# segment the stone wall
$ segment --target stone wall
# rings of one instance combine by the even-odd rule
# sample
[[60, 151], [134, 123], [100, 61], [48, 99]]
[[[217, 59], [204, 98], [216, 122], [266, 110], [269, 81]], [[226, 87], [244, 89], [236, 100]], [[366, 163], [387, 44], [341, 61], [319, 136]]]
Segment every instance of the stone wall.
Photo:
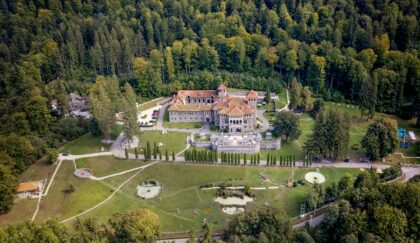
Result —
[[264, 140], [260, 141], [260, 144], [261, 150], [279, 150], [281, 147], [281, 140], [279, 139], [275, 139], [277, 140]]
[[212, 149], [218, 151], [216, 152], [235, 153], [241, 153], [252, 154], [259, 153], [260, 151], [260, 145], [261, 144], [257, 143], [252, 146], [219, 146], [215, 144], [212, 144]]
[[169, 114], [169, 121], [172, 122], [205, 122], [207, 118], [211, 121], [213, 120], [211, 111], [198, 111], [190, 112], [174, 111], [170, 111]]
[[191, 141], [191, 146], [198, 148], [212, 148], [212, 145], [210, 141], [201, 142], [199, 141]]

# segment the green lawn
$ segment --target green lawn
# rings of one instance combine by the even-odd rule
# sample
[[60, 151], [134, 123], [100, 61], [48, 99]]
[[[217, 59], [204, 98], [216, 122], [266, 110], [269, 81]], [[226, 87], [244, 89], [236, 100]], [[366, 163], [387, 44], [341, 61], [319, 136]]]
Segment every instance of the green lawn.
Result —
[[[122, 192], [117, 194], [113, 199], [101, 207], [89, 213], [85, 217], [97, 217], [100, 222], [104, 222], [114, 213], [140, 208], [147, 208], [158, 214], [164, 231], [183, 230], [188, 230], [192, 228], [199, 228], [204, 217], [216, 228], [222, 227], [225, 223], [228, 216], [222, 213], [220, 206], [212, 200], [214, 191], [203, 191], [198, 189], [199, 184], [228, 182], [236, 185], [269, 186], [274, 184], [287, 184], [287, 178], [292, 176], [294, 170], [294, 180], [303, 178], [304, 174], [314, 169], [281, 168], [259, 167], [201, 165], [191, 164], [174, 164], [166, 163], [154, 165], [146, 169], [123, 187]], [[256, 200], [247, 207], [263, 206], [266, 201], [272, 206], [285, 208], [289, 216], [295, 216], [299, 213], [300, 205], [306, 197], [311, 185], [306, 185], [293, 188], [286, 188], [274, 190], [256, 191]], [[156, 180], [163, 184], [162, 192], [156, 199], [142, 200], [135, 196], [135, 189], [137, 185], [146, 180]], [[320, 172], [325, 174], [327, 178], [327, 184], [337, 180], [346, 173], [358, 174], [361, 170], [355, 169], [338, 169], [322, 168]], [[259, 173], [262, 173], [270, 178], [271, 183], [264, 182], [259, 179]]]
[[112, 156], [100, 156], [102, 157], [86, 158], [76, 160], [77, 168], [88, 168], [92, 170], [94, 175], [98, 177], [106, 176], [107, 175], [120, 172], [141, 166], [148, 164], [142, 161], [136, 160], [130, 160], [118, 159]]
[[176, 154], [186, 147], [186, 140], [188, 133], [180, 132], [168, 132], [164, 134], [160, 131], [142, 131], [139, 136], [139, 148], [145, 148], [148, 140], [152, 148], [155, 141], [158, 146], [162, 142], [162, 146], [159, 146], [161, 152], [164, 157], [164, 151], [167, 149], [170, 155], [173, 150]]
[[8, 212], [3, 214], [0, 214], [0, 227], [9, 224], [11, 224], [23, 222], [31, 219], [34, 212], [36, 208], [37, 203], [37, 199], [20, 199], [16, 198], [14, 201], [12, 209]]
[[[109, 149], [110, 145], [108, 144], [104, 144], [100, 141], [103, 140], [103, 136], [94, 136], [89, 133], [83, 135], [77, 139], [70, 142], [63, 146], [59, 151], [62, 152], [69, 150], [70, 154], [83, 154], [101, 152], [102, 146], [106, 151]], [[118, 125], [114, 125], [116, 126], [113, 126], [110, 134], [110, 138], [113, 139], [117, 138], [119, 134], [120, 134], [122, 130], [122, 126]]]
[[277, 114], [277, 112], [269, 112], [267, 111], [263, 113], [264, 118], [268, 120], [267, 121], [271, 124], [275, 121]]
[[194, 129], [201, 128], [205, 125], [204, 124], [203, 122], [178, 122], [176, 123], [164, 122], [163, 125], [164, 128], [171, 128], [188, 129]]
[[[43, 197], [37, 217], [36, 221], [43, 221], [55, 218], [61, 219], [65, 217], [74, 215], [93, 206], [106, 198], [111, 192], [112, 189], [101, 183], [87, 179], [81, 179], [74, 176], [74, 166], [72, 161], [63, 161], [62, 165], [58, 172], [47, 196]], [[65, 191], [71, 184], [74, 186], [75, 190], [73, 193], [66, 193]]]
[[[273, 110], [273, 104], [272, 102], [268, 102], [270, 103], [261, 106], [256, 109], [260, 110]], [[278, 109], [283, 108], [286, 104], [287, 103], [280, 100], [275, 99], [276, 107]]]
[[[302, 179], [305, 173], [314, 169], [260, 167], [250, 166], [204, 165], [200, 164], [160, 163], [147, 168], [122, 187], [121, 191], [112, 199], [100, 207], [88, 213], [84, 217], [95, 217], [102, 223], [106, 222], [113, 213], [126, 211], [138, 208], [147, 208], [158, 214], [164, 231], [187, 230], [200, 227], [204, 217], [216, 228], [221, 228], [229, 217], [222, 213], [220, 205], [213, 201], [214, 191], [201, 191], [198, 186], [209, 183], [219, 183], [226, 182], [235, 185], [266, 186], [277, 184], [285, 185], [289, 177], [293, 176], [294, 180]], [[36, 221], [45, 221], [49, 219], [61, 220], [72, 216], [92, 207], [107, 198], [115, 188], [136, 172], [110, 178], [103, 181], [95, 181], [77, 178], [73, 175], [74, 167], [72, 161], [64, 161], [47, 196], [43, 198]], [[307, 184], [297, 187], [272, 190], [256, 191], [256, 200], [246, 207], [262, 206], [266, 202], [273, 206], [285, 208], [289, 216], [295, 216], [299, 213], [300, 205], [304, 200], [311, 186]], [[105, 175], [145, 164], [141, 162], [121, 160], [110, 157], [98, 157], [76, 161], [77, 165], [91, 168], [96, 175]], [[17, 222], [30, 219], [35, 208], [36, 200], [19, 200], [10, 213], [0, 216], [0, 221]], [[155, 180], [164, 184], [161, 194], [154, 199], [142, 200], [135, 195], [137, 185], [146, 180]], [[321, 172], [327, 177], [327, 184], [337, 180], [346, 173], [358, 174], [361, 170], [353, 169], [321, 168]], [[266, 182], [259, 179], [260, 172], [268, 177], [271, 182]], [[74, 193], [65, 193], [70, 184], [76, 189]], [[64, 224], [70, 226], [72, 222]]]

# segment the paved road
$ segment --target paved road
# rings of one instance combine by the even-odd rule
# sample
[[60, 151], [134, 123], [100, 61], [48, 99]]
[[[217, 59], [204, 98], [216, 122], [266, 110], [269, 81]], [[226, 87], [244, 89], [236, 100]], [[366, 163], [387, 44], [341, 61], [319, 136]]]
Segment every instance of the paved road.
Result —
[[311, 219], [305, 221], [297, 224], [293, 225], [293, 228], [299, 228], [304, 227], [307, 222], [309, 223], [310, 227], [313, 227], [319, 225], [322, 221], [324, 217], [324, 215], [322, 214], [317, 216], [316, 216]]
[[268, 121], [263, 115], [263, 113], [267, 110], [257, 110], [256, 113], [257, 117], [259, 118], [262, 123], [262, 126], [258, 129], [255, 130], [256, 133], [260, 133], [266, 131], [270, 128], [270, 125]]
[[407, 181], [413, 177], [418, 174], [420, 174], [420, 167], [402, 167], [402, 171], [404, 178], [404, 179], [402, 180]]

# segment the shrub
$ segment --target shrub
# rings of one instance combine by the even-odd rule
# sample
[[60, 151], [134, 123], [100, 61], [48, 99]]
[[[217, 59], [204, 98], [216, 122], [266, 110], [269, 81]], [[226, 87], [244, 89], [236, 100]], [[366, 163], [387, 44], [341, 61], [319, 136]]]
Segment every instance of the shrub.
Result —
[[354, 144], [351, 146], [352, 150], [356, 150], [356, 151], [360, 149], [360, 144]]

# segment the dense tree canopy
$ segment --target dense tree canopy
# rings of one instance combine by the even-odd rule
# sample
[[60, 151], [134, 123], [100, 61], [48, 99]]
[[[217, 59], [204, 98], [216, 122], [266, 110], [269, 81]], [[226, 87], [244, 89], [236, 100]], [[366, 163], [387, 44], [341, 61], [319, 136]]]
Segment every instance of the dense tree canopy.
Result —
[[361, 143], [366, 150], [366, 153], [370, 158], [375, 160], [386, 157], [389, 154], [395, 151], [398, 145], [397, 130], [397, 123], [394, 119], [378, 118], [371, 124], [370, 124], [366, 133], [362, 139]]
[[[358, 175], [355, 181], [347, 184], [346, 189], [335, 190], [335, 183], [327, 187], [325, 195], [332, 196], [340, 200], [328, 209], [323, 220], [319, 226], [312, 230], [312, 235], [316, 242], [348, 242], [345, 240], [354, 239], [350, 242], [405, 242], [416, 241], [419, 236], [418, 226], [420, 185], [419, 183], [401, 183], [380, 184], [377, 175], [374, 170], [369, 170]], [[340, 182], [344, 182], [343, 178]]]
[[349, 116], [345, 113], [343, 114], [333, 109], [325, 111], [321, 111], [316, 118], [314, 127], [313, 128], [313, 133], [310, 137], [305, 143], [304, 149], [306, 153], [312, 156], [327, 158], [331, 158], [335, 159], [344, 156], [347, 150], [349, 139]]
[[287, 141], [292, 141], [296, 139], [300, 136], [301, 132], [299, 129], [299, 119], [297, 115], [296, 115], [292, 112], [286, 111], [285, 111], [278, 113], [278, 114], [273, 124], [273, 131], [275, 135], [280, 137]]
[[[317, 1], [304, 0], [300, 1], [267, 0], [249, 1], [225, 0], [158, 0], [58, 1], [0, 0], [0, 151], [7, 159], [1, 162], [9, 167], [15, 176], [47, 152], [48, 147], [56, 148], [74, 137], [61, 128], [60, 124], [74, 127], [75, 134], [86, 132], [88, 127], [83, 122], [62, 118], [68, 109], [65, 97], [68, 92], [77, 92], [87, 96], [92, 89], [92, 109], [98, 118], [90, 126], [96, 135], [100, 131], [108, 139], [109, 125], [113, 118], [103, 110], [122, 98], [120, 91], [126, 82], [131, 85], [139, 101], [173, 93], [179, 89], [211, 89], [223, 82], [232, 87], [278, 92], [286, 86], [300, 91], [292, 94], [292, 108], [301, 108], [306, 111], [312, 110], [311, 93], [328, 101], [347, 101], [359, 106], [369, 119], [375, 111], [397, 114], [405, 118], [415, 118], [416, 126], [420, 126], [420, 61], [418, 48], [420, 43], [419, 2], [410, 0], [370, 1], [333, 0]], [[129, 138], [133, 133], [132, 116], [125, 116], [126, 134]], [[98, 80], [110, 80], [114, 88], [98, 88]], [[51, 100], [57, 100], [61, 112], [53, 112], [48, 108]], [[118, 102], [122, 107], [113, 107], [113, 111], [130, 111], [129, 105], [122, 106], [125, 102]]]

